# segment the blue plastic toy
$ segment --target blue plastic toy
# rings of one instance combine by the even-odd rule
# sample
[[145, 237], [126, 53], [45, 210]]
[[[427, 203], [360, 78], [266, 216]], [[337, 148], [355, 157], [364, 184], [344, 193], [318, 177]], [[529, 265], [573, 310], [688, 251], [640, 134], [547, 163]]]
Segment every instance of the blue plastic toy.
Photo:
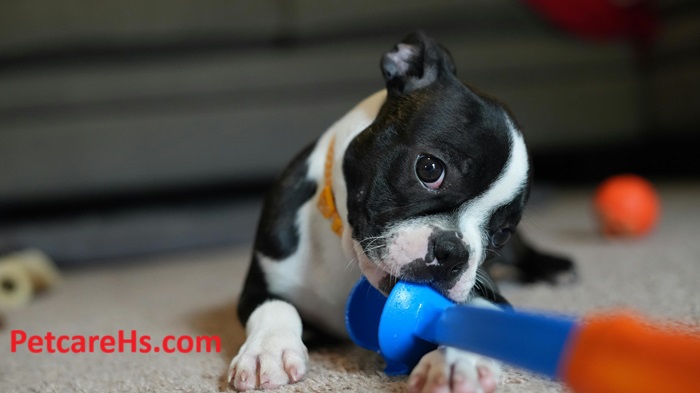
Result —
[[[399, 282], [387, 298], [362, 278], [354, 287], [349, 298], [346, 311], [346, 326], [352, 340], [363, 348], [379, 352], [384, 358], [387, 365], [385, 371], [388, 375], [408, 374], [423, 355], [441, 345], [446, 345], [485, 355], [551, 377], [555, 377], [565, 344], [575, 325], [575, 319], [567, 317], [558, 317], [518, 312], [508, 308], [500, 310], [455, 304], [426, 285], [404, 282]], [[525, 341], [522, 337], [530, 337]]]
[[506, 309], [502, 311], [454, 304], [425, 285], [398, 282], [387, 299], [362, 278], [356, 285], [349, 298], [346, 311], [346, 326], [351, 337], [359, 346], [381, 353], [387, 362], [386, 373], [392, 375], [409, 373], [423, 355], [440, 344], [459, 348], [484, 355], [563, 381], [574, 391], [580, 393], [656, 393], [660, 391], [683, 392], [697, 391], [700, 384], [700, 330], [675, 329], [665, 324], [646, 320], [628, 312], [612, 312], [588, 315], [579, 322], [572, 317], [552, 316]]

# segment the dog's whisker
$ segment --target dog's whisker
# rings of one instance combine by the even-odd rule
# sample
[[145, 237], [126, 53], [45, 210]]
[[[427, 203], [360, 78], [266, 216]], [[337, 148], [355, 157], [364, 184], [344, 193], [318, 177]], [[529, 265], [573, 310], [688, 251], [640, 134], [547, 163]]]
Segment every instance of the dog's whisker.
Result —
[[383, 246], [383, 244], [379, 244], [379, 245], [372, 243], [369, 244], [365, 246], [366, 247], [362, 249], [365, 251], [366, 251], [379, 247]]
[[375, 273], [379, 273], [380, 271], [384, 271], [383, 270], [380, 265], [384, 262], [380, 261], [379, 262], [375, 264]]
[[354, 263], [358, 262], [358, 258], [356, 257], [351, 259], [350, 259], [347, 264], [345, 268], [346, 271], [350, 269], [350, 268]]
[[495, 285], [490, 277], [484, 272], [478, 269], [476, 275], [475, 288], [479, 289], [483, 292], [493, 292], [493, 293], [497, 292]]
[[381, 236], [371, 236], [364, 239], [358, 242], [361, 245], [363, 245], [363, 243], [369, 242], [371, 243], [378, 240], [382, 239], [386, 239], [387, 236], [383, 235]]
[[370, 236], [372, 237], [368, 237], [358, 242], [361, 244], [378, 240], [386, 238], [386, 236]]
[[361, 243], [365, 241], [371, 240], [373, 239], [380, 238], [384, 237], [384, 235], [381, 235], [377, 236], [368, 236], [366, 237], [362, 240], [359, 242]]
[[385, 247], [385, 245], [376, 245], [376, 246], [366, 249], [363, 251], [368, 252], [373, 251]]
[[375, 244], [373, 241], [372, 243], [368, 243], [367, 245], [363, 247], [363, 249], [365, 252], [366, 253], [375, 249], [380, 248], [385, 246], [385, 244], [383, 243], [379, 244]]

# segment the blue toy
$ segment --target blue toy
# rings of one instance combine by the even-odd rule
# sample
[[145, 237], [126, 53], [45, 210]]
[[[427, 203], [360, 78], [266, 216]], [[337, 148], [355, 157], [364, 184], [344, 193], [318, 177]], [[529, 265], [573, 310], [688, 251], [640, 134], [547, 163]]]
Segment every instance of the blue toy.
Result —
[[[385, 371], [388, 375], [408, 374], [423, 355], [441, 345], [455, 347], [484, 355], [552, 377], [556, 376], [557, 368], [565, 343], [575, 324], [574, 318], [560, 317], [544, 317], [540, 315], [516, 312], [509, 308], [500, 310], [455, 304], [426, 285], [404, 282], [398, 282], [387, 299], [363, 278], [354, 287], [348, 300], [346, 312], [346, 326], [352, 340], [363, 348], [379, 352], [384, 358], [387, 365]], [[522, 340], [523, 335], [538, 338], [535, 340]]]
[[588, 315], [580, 321], [567, 316], [551, 316], [508, 309], [496, 310], [455, 304], [425, 285], [398, 282], [387, 299], [363, 278], [354, 287], [348, 300], [346, 312], [346, 326], [352, 340], [361, 347], [378, 352], [385, 358], [387, 364], [385, 372], [390, 375], [405, 374], [411, 371], [423, 355], [442, 344], [481, 354], [564, 382], [575, 391], [581, 393], [655, 393], [661, 391], [685, 392], [696, 391], [700, 383], [700, 331], [691, 332], [651, 322], [625, 312], [616, 312]]

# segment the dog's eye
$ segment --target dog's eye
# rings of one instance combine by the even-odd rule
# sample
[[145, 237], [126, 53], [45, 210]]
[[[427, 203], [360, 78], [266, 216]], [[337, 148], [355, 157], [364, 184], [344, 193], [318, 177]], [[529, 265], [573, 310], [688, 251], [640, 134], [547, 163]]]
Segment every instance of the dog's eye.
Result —
[[511, 228], [501, 228], [492, 235], [491, 241], [493, 248], [501, 248], [507, 243], [511, 236], [512, 232]]
[[420, 155], [416, 163], [416, 174], [423, 184], [429, 188], [434, 189], [438, 189], [444, 180], [445, 172], [443, 163], [438, 159], [430, 155]]

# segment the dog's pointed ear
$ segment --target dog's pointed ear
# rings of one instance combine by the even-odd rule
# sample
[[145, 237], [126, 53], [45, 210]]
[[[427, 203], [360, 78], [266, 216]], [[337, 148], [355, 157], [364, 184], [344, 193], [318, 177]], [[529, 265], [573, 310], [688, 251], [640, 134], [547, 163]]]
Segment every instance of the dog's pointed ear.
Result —
[[391, 93], [406, 94], [430, 85], [445, 75], [455, 75], [456, 71], [450, 53], [443, 47], [435, 42], [423, 32], [419, 31], [411, 34], [399, 43], [390, 51], [384, 54], [381, 60], [381, 66], [387, 89]]

